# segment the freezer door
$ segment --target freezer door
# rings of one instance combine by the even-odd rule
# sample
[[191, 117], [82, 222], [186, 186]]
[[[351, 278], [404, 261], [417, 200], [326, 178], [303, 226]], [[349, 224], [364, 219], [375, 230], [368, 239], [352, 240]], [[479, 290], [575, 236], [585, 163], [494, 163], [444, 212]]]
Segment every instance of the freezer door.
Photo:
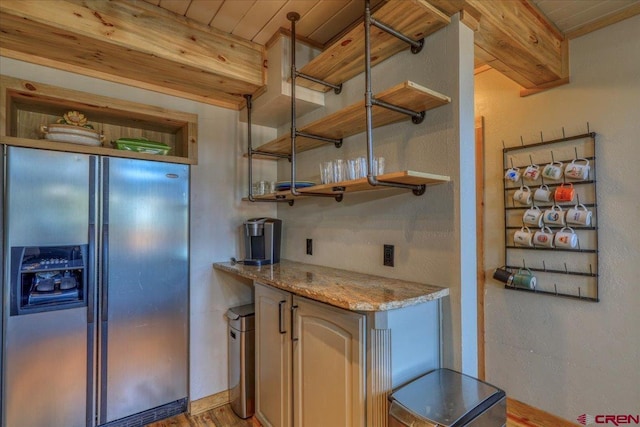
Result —
[[157, 162], [105, 157], [103, 161], [103, 218], [102, 251], [104, 268], [101, 280], [101, 388], [100, 423], [106, 423], [187, 397], [188, 357], [188, 236], [189, 166]]
[[2, 403], [3, 425], [28, 427], [55, 426], [75, 427], [86, 426], [89, 416], [87, 391], [91, 366], [87, 363], [91, 353], [86, 306], [60, 310], [12, 316], [9, 309], [10, 294], [11, 248], [18, 246], [61, 245], [88, 245], [90, 206], [90, 164], [96, 159], [87, 155], [8, 147], [6, 169], [6, 203], [5, 208], [6, 238], [3, 285], [4, 303], [3, 311], [5, 326]]

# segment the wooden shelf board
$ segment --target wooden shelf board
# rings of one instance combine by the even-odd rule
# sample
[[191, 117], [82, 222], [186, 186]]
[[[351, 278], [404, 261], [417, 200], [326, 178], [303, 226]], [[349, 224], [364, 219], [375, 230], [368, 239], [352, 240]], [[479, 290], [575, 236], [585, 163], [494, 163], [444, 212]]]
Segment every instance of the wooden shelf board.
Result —
[[[330, 138], [341, 139], [366, 131], [365, 105], [364, 100], [359, 102], [309, 124], [298, 128], [299, 131]], [[378, 94], [374, 98], [417, 112], [424, 111], [444, 105], [450, 102], [450, 98], [410, 81], [406, 81]], [[410, 116], [375, 105], [372, 109], [372, 119], [373, 127], [378, 127], [410, 119]], [[257, 148], [262, 151], [287, 154], [291, 152], [291, 133], [287, 133]], [[301, 152], [316, 148], [328, 143], [305, 137], [296, 137], [296, 151]]]
[[137, 159], [166, 162], [185, 164], [196, 164], [196, 160], [183, 157], [168, 155], [159, 155], [135, 152], [100, 146], [92, 146], [44, 140], [37, 140], [5, 136], [0, 137], [0, 143], [8, 145], [24, 147], [69, 152], [80, 153], [92, 155], [99, 155]]
[[[300, 72], [334, 84], [340, 84], [359, 74], [364, 71], [364, 59], [365, 55], [364, 40], [364, 25], [360, 23], [352, 28], [320, 54], [299, 70]], [[424, 0], [389, 0], [375, 11], [372, 15], [375, 19], [393, 28], [408, 37], [417, 41], [442, 28], [450, 23], [450, 18], [433, 6]], [[373, 26], [370, 33], [371, 47], [371, 63], [374, 65], [409, 47], [407, 43]], [[327, 92], [331, 88], [300, 78], [295, 81], [301, 86], [320, 91]]]
[[[442, 175], [407, 170], [385, 174], [377, 177], [378, 181], [418, 185], [432, 185], [445, 183], [450, 181], [450, 177]], [[334, 191], [334, 187], [345, 187], [344, 193], [350, 193], [377, 190], [386, 190], [393, 189], [393, 187], [381, 186], [371, 186], [366, 178], [359, 179], [328, 184], [324, 184], [298, 189], [299, 193], [313, 193], [332, 194], [339, 195], [340, 191]], [[296, 199], [302, 197], [311, 197], [309, 196], [293, 196], [289, 190], [284, 190], [272, 194], [260, 196], [254, 196], [255, 199], [272, 200], [279, 198], [286, 200]]]

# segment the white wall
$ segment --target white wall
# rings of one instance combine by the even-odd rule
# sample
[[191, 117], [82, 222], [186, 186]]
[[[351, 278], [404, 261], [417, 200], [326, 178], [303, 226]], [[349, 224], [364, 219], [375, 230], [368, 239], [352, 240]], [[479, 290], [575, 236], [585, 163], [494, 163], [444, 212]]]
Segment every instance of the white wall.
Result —
[[[297, 200], [293, 207], [282, 205], [278, 207], [278, 217], [283, 220], [284, 235], [283, 256], [288, 259], [447, 287], [451, 288], [451, 297], [444, 300], [444, 349], [443, 366], [458, 368], [474, 375], [476, 367], [475, 319], [462, 319], [461, 300], [467, 298], [475, 303], [475, 243], [470, 243], [471, 255], [459, 245], [464, 224], [473, 231], [475, 222], [475, 201], [462, 197], [467, 188], [461, 188], [461, 176], [472, 175], [465, 183], [473, 193], [473, 158], [468, 169], [461, 171], [461, 164], [466, 164], [467, 152], [473, 157], [473, 59], [460, 62], [460, 58], [473, 58], [473, 32], [454, 18], [452, 24], [427, 38], [423, 52], [415, 55], [405, 51], [374, 67], [372, 73], [373, 93], [380, 92], [406, 80], [410, 80], [451, 97], [451, 104], [427, 112], [423, 123], [415, 125], [408, 121], [373, 130], [376, 156], [385, 156], [387, 172], [408, 169], [452, 176], [452, 183], [428, 187], [424, 196], [416, 197], [410, 191], [394, 190], [381, 190], [371, 193], [346, 194], [340, 204], [329, 198], [310, 198]], [[297, 180], [319, 180], [319, 162], [339, 158], [345, 159], [366, 155], [366, 140], [364, 133], [345, 139], [340, 150], [330, 145], [298, 155]], [[363, 100], [365, 86], [362, 74], [345, 83], [341, 95], [327, 93], [324, 108], [300, 118], [298, 125], [304, 124], [344, 107]], [[384, 267], [382, 261], [384, 244], [395, 244], [395, 267]], [[278, 177], [287, 180], [290, 176], [288, 161], [279, 161]], [[424, 329], [417, 325], [409, 333], [418, 339], [427, 340], [433, 338], [419, 333]], [[313, 238], [313, 256], [306, 255], [306, 238]], [[470, 327], [474, 332], [461, 337]]]
[[[227, 308], [252, 301], [252, 285], [233, 276], [213, 271], [211, 262], [228, 260], [232, 256], [243, 256], [239, 252], [239, 227], [245, 219], [262, 215], [275, 216], [276, 208], [270, 204], [253, 205], [240, 200], [246, 193], [246, 163], [241, 156], [246, 149], [246, 125], [238, 123], [238, 112], [161, 94], [26, 63], [2, 57], [0, 67], [2, 74], [71, 89], [198, 114], [199, 165], [191, 167], [191, 195], [190, 290], [191, 294], [190, 321], [190, 399], [195, 400], [227, 389], [227, 327], [224, 315]], [[254, 169], [255, 179], [275, 179], [275, 162], [257, 162]], [[273, 129], [255, 127], [252, 134], [254, 143], [258, 144], [276, 136]]]
[[[637, 414], [640, 398], [640, 291], [638, 287], [640, 252], [640, 182], [637, 171], [640, 158], [640, 15], [570, 42], [571, 83], [530, 97], [520, 98], [518, 86], [492, 69], [476, 76], [476, 115], [485, 116], [485, 245], [487, 287], [485, 299], [487, 381], [504, 388], [511, 397], [573, 421], [581, 414]], [[521, 135], [526, 143], [539, 141], [540, 130], [546, 139], [561, 138], [563, 126], [567, 135], [586, 133], [586, 121], [598, 135], [596, 144], [598, 189], [599, 285], [601, 302], [593, 303], [508, 291], [490, 278], [494, 268], [503, 264], [504, 252], [502, 173], [502, 140], [508, 146], [519, 144]]]

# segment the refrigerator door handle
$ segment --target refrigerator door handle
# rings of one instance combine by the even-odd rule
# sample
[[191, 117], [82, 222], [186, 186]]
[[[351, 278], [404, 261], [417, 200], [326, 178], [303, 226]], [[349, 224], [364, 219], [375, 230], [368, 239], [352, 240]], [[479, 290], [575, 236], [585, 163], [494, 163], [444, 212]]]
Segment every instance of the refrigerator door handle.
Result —
[[95, 273], [93, 269], [95, 266], [95, 224], [89, 224], [89, 252], [88, 257], [89, 259], [87, 277], [88, 282], [86, 290], [87, 294], [87, 321], [89, 324], [93, 324], [95, 320], [95, 303], [94, 299], [95, 285]]
[[101, 298], [102, 302], [101, 309], [101, 321], [103, 322], [108, 321], [108, 269], [109, 225], [107, 224], [103, 224], [102, 243], [102, 257], [101, 280]]
[[103, 177], [102, 188], [102, 231], [101, 272], [100, 284], [101, 288], [101, 321], [104, 322], [108, 321], [108, 284], [109, 234], [109, 175], [110, 164], [109, 158], [104, 158], [102, 165], [102, 173]]
[[97, 156], [90, 156], [89, 165], [89, 201], [88, 240], [88, 263], [87, 279], [88, 283], [86, 288], [87, 298], [87, 322], [92, 325], [95, 320], [95, 307], [96, 277], [96, 248], [96, 232], [97, 204], [96, 193], [97, 195]]

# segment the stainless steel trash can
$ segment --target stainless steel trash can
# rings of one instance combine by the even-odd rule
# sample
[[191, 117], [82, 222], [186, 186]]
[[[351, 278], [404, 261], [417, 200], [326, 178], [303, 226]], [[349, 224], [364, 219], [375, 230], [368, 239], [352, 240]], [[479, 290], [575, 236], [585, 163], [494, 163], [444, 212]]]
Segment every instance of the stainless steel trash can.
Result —
[[464, 426], [481, 427], [500, 427], [506, 425], [506, 397], [503, 391], [489, 384], [474, 378], [449, 369], [439, 369], [424, 375], [393, 391], [389, 398], [391, 402], [389, 413], [389, 427], [460, 427]]
[[231, 407], [235, 414], [242, 418], [249, 418], [254, 414], [255, 402], [254, 396], [255, 360], [255, 313], [253, 303], [228, 309], [226, 315], [229, 321], [228, 334], [228, 377], [230, 392], [230, 401]]

